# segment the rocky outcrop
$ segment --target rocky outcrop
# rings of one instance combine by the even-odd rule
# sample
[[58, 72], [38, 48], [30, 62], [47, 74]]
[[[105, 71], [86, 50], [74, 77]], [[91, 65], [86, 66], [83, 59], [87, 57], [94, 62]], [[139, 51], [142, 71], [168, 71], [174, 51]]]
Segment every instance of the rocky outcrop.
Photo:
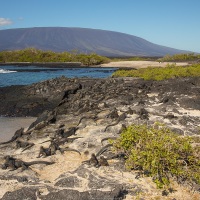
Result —
[[66, 189], [61, 190], [56, 192], [53, 192], [47, 195], [37, 195], [38, 190], [29, 188], [23, 188], [16, 191], [10, 193], [6, 193], [2, 199], [3, 200], [17, 200], [21, 199], [23, 200], [27, 199], [31, 200], [35, 200], [39, 199], [44, 200], [53, 200], [57, 199], [62, 200], [87, 200], [100, 199], [105, 200], [109, 199], [118, 200], [123, 199], [124, 195], [125, 197], [123, 189], [117, 188], [111, 191], [92, 191], [80, 192], [76, 190]]
[[79, 85], [73, 83], [75, 80], [66, 79], [65, 77], [60, 77], [62, 78], [53, 79], [34, 84], [27, 86], [15, 86], [0, 88], [0, 105], [1, 103], [0, 111], [0, 115], [5, 116], [33, 116], [37, 117], [44, 111], [50, 111], [56, 107], [60, 102], [67, 91], [76, 90]]
[[[14, 140], [7, 144], [0, 145], [2, 158], [0, 161], [3, 165], [3, 156], [9, 155], [26, 163], [34, 161], [44, 161], [54, 163], [50, 165], [36, 164], [29, 166], [22, 172], [20, 168], [14, 167], [12, 171], [0, 169], [0, 187], [2, 191], [1, 196], [3, 200], [14, 199], [99, 199], [125, 199], [136, 198], [140, 194], [147, 194], [148, 198], [157, 195], [162, 196], [162, 190], [157, 190], [156, 187], [149, 178], [141, 177], [137, 177], [137, 172], [131, 171], [127, 171], [124, 165], [124, 155], [115, 156], [110, 145], [108, 145], [108, 138], [118, 138], [123, 128], [133, 123], [143, 123], [152, 124], [158, 121], [164, 123], [179, 135], [199, 135], [200, 113], [199, 101], [200, 97], [200, 78], [191, 78], [175, 79], [163, 81], [145, 81], [141, 79], [133, 78], [81, 79], [70, 79], [62, 77], [27, 86], [16, 87], [3, 88], [1, 90], [1, 101], [6, 107], [1, 109], [1, 114], [5, 113], [19, 116], [35, 114], [39, 116], [36, 121], [15, 140], [25, 141], [33, 145], [29, 148], [25, 150], [23, 148], [15, 149], [16, 141]], [[41, 146], [48, 152], [43, 158], [37, 158]], [[101, 156], [107, 159], [108, 165], [102, 166], [100, 163]], [[172, 198], [181, 199], [178, 192], [169, 195]], [[92, 162], [91, 154], [96, 156], [96, 161]], [[180, 191], [182, 186], [177, 186], [176, 190]], [[195, 191], [198, 191], [199, 186], [195, 185]], [[30, 107], [30, 102], [37, 106]], [[186, 193], [185, 195], [189, 197], [192, 193]], [[3, 94], [5, 98], [3, 103]]]

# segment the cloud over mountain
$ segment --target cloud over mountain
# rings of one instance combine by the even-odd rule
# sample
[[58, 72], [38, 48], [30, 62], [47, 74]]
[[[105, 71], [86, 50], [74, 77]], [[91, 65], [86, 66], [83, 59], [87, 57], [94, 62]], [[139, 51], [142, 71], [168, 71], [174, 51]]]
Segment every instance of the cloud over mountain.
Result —
[[0, 26], [2, 26], [9, 25], [13, 23], [10, 19], [6, 18], [0, 18]]

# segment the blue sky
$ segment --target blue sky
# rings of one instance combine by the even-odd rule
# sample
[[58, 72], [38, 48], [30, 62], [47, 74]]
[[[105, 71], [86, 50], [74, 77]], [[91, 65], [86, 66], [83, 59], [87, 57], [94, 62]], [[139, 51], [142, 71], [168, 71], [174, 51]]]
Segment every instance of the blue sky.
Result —
[[41, 27], [78, 27], [99, 29], [117, 31], [141, 37], [151, 42], [162, 45], [179, 49], [188, 50], [200, 53], [200, 0], [0, 0], [0, 30], [14, 28]]

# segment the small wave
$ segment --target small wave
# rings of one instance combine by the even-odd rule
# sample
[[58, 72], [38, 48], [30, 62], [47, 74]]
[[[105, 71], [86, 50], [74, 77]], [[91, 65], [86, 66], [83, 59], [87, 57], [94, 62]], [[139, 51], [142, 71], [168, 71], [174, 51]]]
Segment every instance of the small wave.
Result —
[[0, 69], [0, 73], [13, 73], [18, 71], [13, 71], [2, 69]]

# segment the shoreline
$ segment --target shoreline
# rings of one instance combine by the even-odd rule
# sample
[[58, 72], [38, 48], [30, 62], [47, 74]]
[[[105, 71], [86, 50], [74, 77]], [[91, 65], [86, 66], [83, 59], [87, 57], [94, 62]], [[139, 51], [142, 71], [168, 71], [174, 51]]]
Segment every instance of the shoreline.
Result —
[[[137, 191], [145, 191], [150, 198], [156, 195], [162, 197], [162, 190], [157, 190], [155, 183], [151, 182], [151, 177], [142, 176], [137, 178], [139, 172], [132, 170], [126, 170], [124, 160], [117, 157], [112, 159], [108, 159], [113, 157], [112, 147], [108, 148], [108, 144], [107, 138], [115, 138], [119, 137], [124, 127], [128, 127], [133, 124], [142, 124], [153, 125], [159, 123], [164, 124], [181, 137], [187, 135], [198, 135], [198, 128], [200, 121], [198, 117], [200, 112], [199, 101], [199, 94], [198, 89], [200, 85], [200, 79], [194, 77], [179, 79], [173, 79], [169, 81], [146, 81], [141, 79], [129, 78], [115, 78], [110, 80], [102, 79], [98, 80], [88, 79], [75, 79], [69, 80], [64, 77], [52, 80], [25, 87], [20, 91], [12, 90], [8, 90], [7, 95], [11, 111], [20, 114], [24, 113], [28, 116], [32, 116], [29, 112], [40, 109], [42, 114], [38, 115], [38, 119], [32, 129], [16, 139], [22, 142], [28, 142], [30, 146], [25, 151], [24, 147], [16, 149], [16, 142], [9, 143], [1, 147], [1, 154], [2, 158], [7, 155], [12, 158], [22, 160], [22, 164], [32, 162], [36, 163], [30, 169], [22, 171], [20, 167], [11, 171], [4, 168], [6, 162], [2, 159], [1, 163], [3, 167], [0, 171], [0, 181], [1, 187], [0, 198], [7, 199], [14, 199], [18, 195], [21, 200], [31, 195], [37, 200], [36, 191], [41, 192], [41, 199], [51, 199], [55, 197], [58, 199], [68, 196], [72, 196], [72, 191], [81, 198], [85, 198], [85, 194], [89, 194], [94, 191], [94, 197], [102, 191], [101, 197], [105, 193], [110, 195], [110, 191], [114, 191], [122, 186], [130, 198], [134, 198]], [[174, 191], [168, 198], [182, 199], [178, 197], [186, 197], [191, 196], [191, 189], [198, 188], [196, 185], [185, 185], [172, 182]], [[99, 162], [101, 158], [105, 158], [108, 164], [97, 167], [87, 163], [91, 158], [92, 154], [97, 155], [97, 161]], [[51, 152], [51, 142], [55, 137], [58, 145], [55, 146], [56, 152]], [[38, 154], [42, 145], [50, 154], [45, 156]], [[45, 161], [51, 162], [50, 166], [40, 162]], [[51, 106], [44, 104], [48, 102], [56, 104]], [[5, 97], [3, 100], [1, 104], [4, 108]], [[59, 149], [67, 149], [64, 153]], [[101, 151], [101, 156], [97, 153]], [[43, 109], [48, 111], [43, 112]]]
[[0, 117], [0, 142], [3, 142], [7, 141], [12, 138], [12, 137], [16, 131], [17, 130], [23, 127], [24, 128], [26, 129], [38, 118], [34, 117]]
[[36, 66], [51, 67], [61, 67], [65, 68], [66, 66], [66, 68], [75, 67], [83, 67], [81, 62], [7, 62], [5, 63], [0, 63], [0, 66], [7, 66], [11, 65], [18, 66]]
[[166, 62], [148, 61], [117, 61], [115, 62], [111, 62], [103, 64], [87, 66], [82, 64], [81, 62], [12, 62], [0, 63], [0, 66], [7, 66], [11, 65], [18, 66], [38, 66], [54, 68], [58, 67], [61, 68], [102, 68], [115, 68], [132, 69], [132, 68], [136, 69], [150, 67], [165, 67], [169, 64], [176, 64], [176, 66], [185, 66], [191, 64], [187, 62]]

